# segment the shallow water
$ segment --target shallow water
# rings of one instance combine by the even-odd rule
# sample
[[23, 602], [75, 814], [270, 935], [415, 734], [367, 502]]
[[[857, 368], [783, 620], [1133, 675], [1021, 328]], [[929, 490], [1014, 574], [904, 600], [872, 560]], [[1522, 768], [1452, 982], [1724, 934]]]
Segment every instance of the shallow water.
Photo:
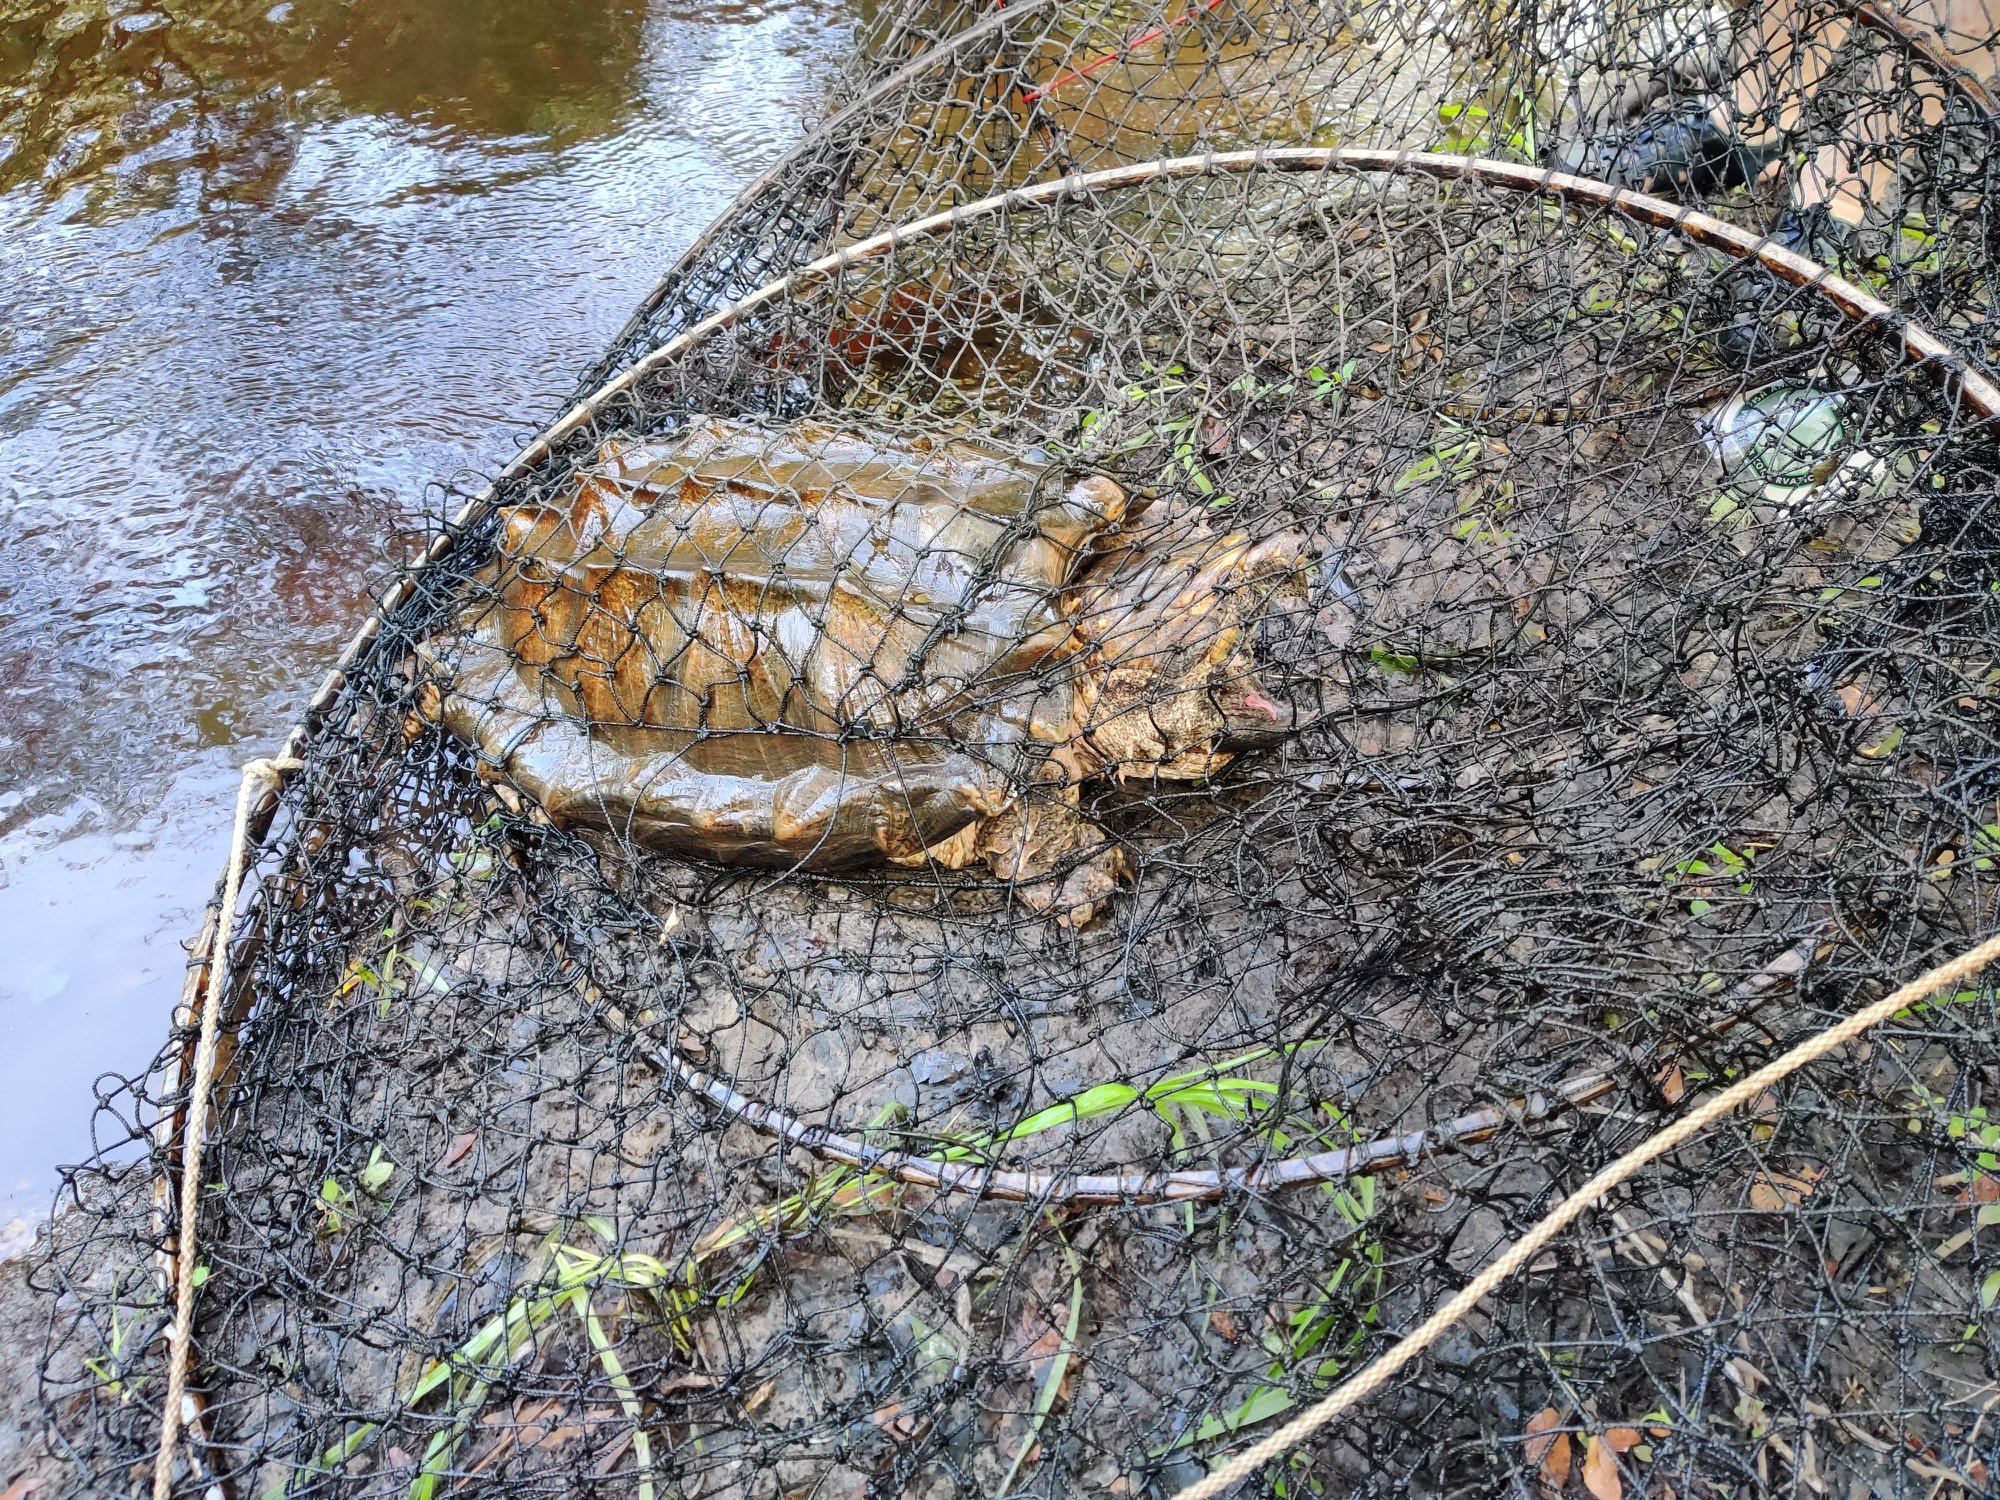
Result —
[[820, 107], [852, 24], [840, 0], [682, 8], [585, 0], [291, 0], [285, 3], [0, 0], [0, 670], [0, 1224], [45, 1210], [58, 1163], [87, 1152], [92, 1080], [143, 1068], [163, 1038], [198, 913], [220, 866], [239, 762], [272, 750], [400, 551], [555, 409], [659, 272]]

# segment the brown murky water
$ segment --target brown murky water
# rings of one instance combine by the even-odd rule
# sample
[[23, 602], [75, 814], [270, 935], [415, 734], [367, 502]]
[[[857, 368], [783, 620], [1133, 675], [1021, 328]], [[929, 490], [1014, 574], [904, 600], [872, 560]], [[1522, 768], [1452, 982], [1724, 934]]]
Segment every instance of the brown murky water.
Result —
[[593, 0], [0, 0], [0, 954], [0, 1225], [45, 1211], [57, 1162], [85, 1153], [93, 1079], [142, 1067], [163, 1038], [191, 930], [223, 855], [238, 762], [272, 749], [401, 545], [447, 509], [446, 486], [473, 482], [548, 416], [654, 279], [722, 206], [817, 113], [852, 25], [842, 0], [702, 6]]

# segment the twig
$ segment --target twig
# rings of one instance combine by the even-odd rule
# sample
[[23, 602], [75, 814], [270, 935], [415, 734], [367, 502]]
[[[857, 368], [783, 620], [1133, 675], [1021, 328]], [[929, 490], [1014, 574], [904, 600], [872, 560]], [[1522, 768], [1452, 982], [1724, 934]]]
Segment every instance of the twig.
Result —
[[[631, 1037], [647, 1061], [733, 1118], [830, 1161], [915, 1186], [997, 1200], [1036, 1202], [1051, 1208], [1212, 1201], [1237, 1193], [1259, 1193], [1371, 1175], [1486, 1142], [1507, 1127], [1540, 1124], [1563, 1110], [1582, 1108], [1612, 1091], [1617, 1079], [1600, 1071], [1578, 1075], [1506, 1105], [1473, 1110], [1441, 1124], [1346, 1147], [1267, 1162], [1254, 1167], [1103, 1174], [1066, 1174], [1013, 1170], [992, 1164], [950, 1160], [881, 1147], [752, 1099], [637, 1029], [621, 1009], [585, 980], [584, 993], [616, 1029]], [[1739, 1006], [1704, 1031], [1704, 1038], [1719, 1036], [1739, 1024], [1776, 989], [1798, 979], [1822, 941], [1817, 934], [1800, 941], [1743, 979], [1732, 993]]]
[[1040, 1203], [1050, 1208], [1211, 1201], [1239, 1193], [1259, 1193], [1350, 1178], [1415, 1164], [1439, 1152], [1459, 1149], [1485, 1141], [1510, 1125], [1542, 1122], [1565, 1108], [1581, 1107], [1612, 1091], [1616, 1080], [1605, 1074], [1587, 1074], [1508, 1105], [1475, 1110], [1438, 1125], [1345, 1147], [1238, 1168], [1071, 1174], [1017, 1170], [986, 1163], [949, 1160], [882, 1147], [795, 1116], [743, 1094], [637, 1030], [617, 1006], [605, 1002], [602, 1013], [631, 1038], [650, 1063], [733, 1118], [821, 1158], [913, 1186], [995, 1200]]
[[1870, 0], [1860, 0], [1852, 6], [1856, 19], [1866, 27], [1898, 41], [1940, 74], [1944, 82], [1969, 103], [1988, 121], [2000, 120], [2000, 103], [1982, 80], [1934, 47], [1930, 39], [1906, 16], [1884, 8]]
[[281, 788], [286, 774], [301, 767], [298, 759], [256, 759], [244, 766], [227, 869], [216, 922], [213, 959], [201, 1009], [193, 1077], [186, 1103], [181, 1146], [182, 1168], [176, 1216], [174, 1318], [170, 1329], [166, 1393], [153, 1481], [153, 1500], [170, 1500], [173, 1487], [174, 1457], [184, 1419], [183, 1405], [190, 1363], [197, 1254], [197, 1224], [209, 1094], [214, 1081], [221, 1003], [228, 989], [231, 935], [245, 867], [252, 842], [250, 824], [266, 795]]

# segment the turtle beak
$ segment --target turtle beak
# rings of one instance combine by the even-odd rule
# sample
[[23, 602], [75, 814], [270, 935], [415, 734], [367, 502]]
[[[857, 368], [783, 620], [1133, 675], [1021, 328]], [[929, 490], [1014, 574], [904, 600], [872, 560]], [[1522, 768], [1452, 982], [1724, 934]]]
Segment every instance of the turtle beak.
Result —
[[1256, 615], [1244, 633], [1245, 640], [1228, 665], [1228, 678], [1215, 690], [1225, 725], [1220, 748], [1236, 751], [1267, 747], [1288, 737], [1297, 727], [1299, 712], [1281, 686], [1288, 679], [1284, 662], [1299, 624], [1295, 616], [1303, 597], [1303, 570], [1296, 540], [1279, 537], [1252, 550], [1253, 575], [1265, 578]]

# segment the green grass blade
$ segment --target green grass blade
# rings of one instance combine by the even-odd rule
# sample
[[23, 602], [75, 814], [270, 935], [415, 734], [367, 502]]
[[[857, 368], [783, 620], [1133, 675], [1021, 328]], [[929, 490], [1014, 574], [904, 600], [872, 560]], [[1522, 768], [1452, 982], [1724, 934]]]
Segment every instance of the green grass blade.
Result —
[[625, 1369], [586, 1291], [577, 1291], [573, 1303], [600, 1365], [613, 1388], [621, 1407], [633, 1424], [633, 1446], [640, 1477], [637, 1493], [640, 1500], [655, 1500], [655, 1482], [649, 1438], [643, 1427], [644, 1409], [636, 1388]]
[[1032, 1407], [1028, 1430], [995, 1494], [998, 1500], [1010, 1491], [1028, 1453], [1035, 1447], [1060, 1391], [1078, 1344], [1083, 1290], [1082, 1267], [1067, 1241], [1058, 1231], [1056, 1240], [1073, 1276], [1068, 1316], [1060, 1348], [1050, 1359]]

